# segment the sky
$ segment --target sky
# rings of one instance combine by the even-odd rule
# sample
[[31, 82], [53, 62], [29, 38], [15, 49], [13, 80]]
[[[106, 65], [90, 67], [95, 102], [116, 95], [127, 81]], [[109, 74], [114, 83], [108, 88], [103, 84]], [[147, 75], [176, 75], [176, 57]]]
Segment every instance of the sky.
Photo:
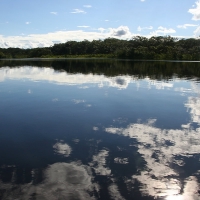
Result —
[[52, 46], [56, 43], [62, 43], [73, 40], [77, 41], [88, 40], [102, 40], [109, 37], [128, 40], [138, 35], [146, 37], [157, 36], [165, 36], [169, 35], [173, 37], [182, 38], [195, 38], [200, 36], [200, 0], [109, 0], [105, 1], [89, 0], [40, 0], [0, 0], [0, 48], [16, 47], [23, 48], [47, 47]]

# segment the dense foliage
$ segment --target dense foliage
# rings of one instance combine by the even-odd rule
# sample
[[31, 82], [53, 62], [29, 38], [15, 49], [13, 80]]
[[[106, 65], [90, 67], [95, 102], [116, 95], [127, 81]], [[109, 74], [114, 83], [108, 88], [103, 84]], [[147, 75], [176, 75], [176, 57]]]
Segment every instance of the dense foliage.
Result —
[[180, 39], [174, 38], [170, 36], [163, 36], [147, 38], [145, 37], [137, 36], [129, 40], [121, 40], [113, 38], [108, 38], [104, 40], [96, 40], [90, 41], [86, 40], [78, 42], [79, 41], [69, 41], [65, 43], [55, 44], [50, 47], [36, 48], [30, 49], [10, 48], [5, 49], [0, 47], [0, 59], [5, 58], [24, 58], [65, 57], [103, 57], [120, 58], [137, 59], [160, 60], [200, 60], [200, 39], [196, 39], [192, 38], [188, 39]]

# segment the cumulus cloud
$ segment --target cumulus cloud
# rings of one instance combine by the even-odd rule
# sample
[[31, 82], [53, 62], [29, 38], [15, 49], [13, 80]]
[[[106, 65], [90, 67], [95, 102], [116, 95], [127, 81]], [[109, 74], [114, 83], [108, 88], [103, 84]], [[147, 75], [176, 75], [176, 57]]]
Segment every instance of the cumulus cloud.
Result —
[[121, 26], [115, 29], [113, 28], [114, 29], [110, 29], [112, 33], [113, 36], [119, 36], [120, 37], [125, 35], [129, 36], [127, 35], [131, 35], [131, 34], [128, 27], [126, 26]]
[[196, 8], [189, 9], [188, 12], [192, 14], [193, 15], [192, 20], [196, 20], [194, 21], [200, 20], [200, 0], [198, 0], [196, 3]]
[[29, 25], [31, 22], [25, 22], [25, 24]]
[[88, 41], [103, 39], [110, 37], [125, 39], [129, 38], [130, 40], [134, 35], [135, 34], [131, 34], [128, 27], [126, 26], [121, 26], [117, 28], [110, 28], [106, 29], [102, 28], [97, 29], [97, 31], [85, 31], [81, 30], [73, 31], [62, 31], [52, 32], [45, 34], [32, 34], [24, 36], [23, 35], [19, 36], [4, 36], [0, 35], [0, 47], [3, 48], [13, 47], [24, 48], [48, 47], [54, 45], [54, 42], [59, 43], [64, 43], [67, 41], [72, 40], [77, 41], [90, 40]]
[[106, 29], [101, 27], [97, 29], [102, 33], [103, 33], [107, 30]]
[[75, 9], [70, 13], [77, 14], [84, 14], [87, 13], [83, 10], [79, 9]]
[[152, 35], [157, 35], [155, 36], [160, 35], [165, 35], [175, 33], [177, 32], [173, 29], [172, 28], [168, 28], [170, 29], [160, 26], [159, 25], [158, 29], [150, 33]]
[[[130, 33], [129, 27], [125, 26], [120, 26], [116, 28], [106, 28], [108, 29], [102, 28], [102, 27], [92, 31], [80, 30], [64, 31], [60, 31], [52, 32], [44, 34], [34, 34], [15, 36], [6, 36], [0, 35], [0, 48], [7, 48], [11, 47], [18, 48], [28, 48], [47, 47], [52, 46], [56, 43], [64, 43], [67, 41], [80, 41], [87, 40], [89, 41], [102, 39], [102, 40], [110, 37], [115, 38], [126, 39], [130, 39], [139, 34]], [[150, 33], [149, 38], [153, 35], [164, 35], [177, 32], [173, 29], [168, 29], [160, 26], [156, 31]], [[89, 26], [84, 25], [80, 25], [79, 28], [89, 28]], [[151, 27], [145, 27], [149, 29], [153, 27], [149, 26]], [[145, 28], [140, 27], [141, 30]]]
[[137, 31], [141, 31], [146, 29], [150, 30], [154, 28], [152, 27], [154, 26], [144, 27], [139, 26], [137, 29]]
[[178, 25], [177, 28], [187, 29], [189, 27], [195, 27], [199, 25], [191, 24], [184, 24], [182, 25]]

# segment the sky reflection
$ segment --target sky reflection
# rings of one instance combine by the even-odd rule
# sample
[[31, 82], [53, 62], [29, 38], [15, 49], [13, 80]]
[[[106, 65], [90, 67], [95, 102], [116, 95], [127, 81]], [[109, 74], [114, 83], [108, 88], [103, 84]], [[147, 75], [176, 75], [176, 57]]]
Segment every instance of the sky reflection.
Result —
[[[35, 196], [36, 199], [45, 199], [54, 200], [58, 198], [61, 199], [79, 199], [83, 200], [88, 199], [96, 199], [87, 193], [92, 191], [98, 189], [98, 185], [95, 189], [95, 184], [92, 183], [92, 176], [89, 174], [87, 166], [81, 165], [78, 163], [73, 162], [71, 163], [56, 163], [51, 165], [45, 170], [44, 175], [45, 179], [42, 183], [35, 185], [31, 183], [27, 184], [20, 185], [6, 184], [1, 182], [1, 189], [7, 190], [1, 198], [2, 200], [17, 199], [30, 199], [31, 196]], [[33, 180], [35, 175], [33, 170]]]
[[[200, 124], [200, 87], [196, 84], [192, 83], [192, 91], [197, 94], [194, 96], [189, 96], [185, 106], [188, 110], [192, 119], [189, 124], [183, 124], [181, 129], [164, 129], [156, 128], [156, 119], [149, 119], [147, 123], [135, 123], [131, 124], [126, 128], [115, 128], [111, 127], [104, 130], [108, 133], [122, 135], [128, 137], [137, 139], [138, 143], [138, 151], [142, 156], [146, 163], [146, 169], [141, 171], [139, 175], [133, 175], [132, 178], [137, 180], [142, 184], [141, 191], [144, 195], [148, 195], [156, 197], [170, 196], [166, 199], [174, 198], [175, 199], [200, 199], [194, 191], [198, 191], [199, 185], [195, 177], [194, 176], [186, 177], [183, 184], [182, 178], [177, 169], [185, 166], [184, 158], [186, 157], [190, 158], [194, 155], [200, 155], [200, 128], [194, 129], [191, 124], [194, 122]], [[179, 195], [183, 186], [184, 187], [183, 196]], [[193, 176], [195, 173], [199, 174], [199, 171], [194, 171]]]
[[[137, 76], [121, 75], [113, 77], [108, 77], [103, 75], [87, 74], [72, 74], [65, 72], [58, 72], [51, 68], [45, 68], [31, 67], [27, 66], [27, 67], [12, 68], [6, 67], [0, 68], [0, 82], [2, 82], [6, 80], [21, 80], [42, 81], [46, 81], [51, 82], [56, 84], [73, 85], [96, 84], [99, 88], [104, 87], [112, 87], [120, 89], [127, 89], [130, 83], [134, 83], [136, 84], [138, 88], [143, 86], [139, 81]], [[167, 82], [152, 80], [148, 77], [143, 80], [144, 84], [146, 81], [145, 87], [146, 87], [150, 89], [153, 87], [157, 89], [173, 88], [173, 82]], [[87, 89], [90, 87], [85, 85], [86, 86], [81, 86], [78, 88], [83, 89]]]
[[50, 68], [44, 68], [25, 66], [26, 67], [12, 68], [6, 67], [0, 68], [0, 125], [1, 129], [0, 140], [0, 189], [4, 192], [0, 193], [0, 199], [71, 199], [133, 199], [133, 197], [138, 200], [147, 198], [151, 199], [174, 200], [200, 200], [199, 192], [200, 162], [200, 84], [194, 80], [190, 81], [184, 79], [174, 78], [170, 80], [153, 80], [148, 77], [141, 79], [136, 76], [124, 75], [109, 76], [94, 74], [72, 74]]
[[132, 77], [128, 76], [118, 76], [110, 78], [107, 77], [103, 75], [83, 74], [72, 74], [64, 72], [56, 72], [54, 69], [50, 68], [27, 67], [12, 68], [5, 67], [0, 69], [0, 82], [4, 81], [8, 79], [15, 80], [20, 80], [27, 79], [33, 81], [47, 81], [58, 84], [74, 85], [91, 84], [89, 83], [96, 84], [100, 87], [109, 86], [109, 87], [113, 87], [121, 89], [126, 89], [132, 79]]

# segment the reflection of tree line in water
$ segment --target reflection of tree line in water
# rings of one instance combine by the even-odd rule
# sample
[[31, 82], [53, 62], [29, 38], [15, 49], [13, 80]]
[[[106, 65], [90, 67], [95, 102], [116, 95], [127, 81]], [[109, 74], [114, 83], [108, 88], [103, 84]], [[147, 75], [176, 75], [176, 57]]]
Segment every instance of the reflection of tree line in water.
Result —
[[15, 67], [29, 66], [46, 67], [50, 67], [56, 70], [61, 71], [65, 71], [68, 73], [73, 73], [73, 74], [77, 73], [90, 74], [88, 73], [97, 74], [103, 74], [106, 76], [129, 75], [134, 75], [140, 78], [148, 77], [152, 79], [169, 79], [175, 76], [179, 78], [200, 78], [200, 63], [196, 62], [168, 62], [156, 61], [158, 62], [150, 61], [133, 61], [129, 60], [123, 61], [124, 60], [101, 59], [72, 59], [52, 60], [46, 60], [5, 60], [0, 62], [0, 67], [6, 67], [4, 66]]

